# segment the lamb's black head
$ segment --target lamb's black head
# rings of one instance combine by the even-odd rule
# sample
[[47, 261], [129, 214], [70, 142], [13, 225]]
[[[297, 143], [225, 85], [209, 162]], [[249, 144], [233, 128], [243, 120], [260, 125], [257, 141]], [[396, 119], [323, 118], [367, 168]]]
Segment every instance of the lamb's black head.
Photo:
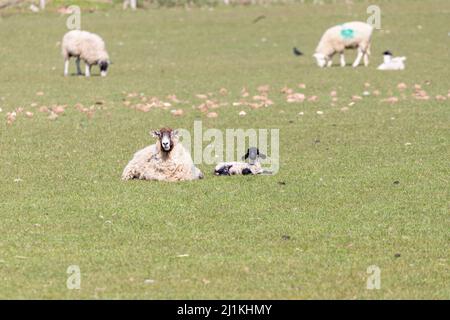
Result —
[[105, 76], [107, 75], [107, 71], [110, 63], [108, 62], [110, 61], [102, 60], [104, 61], [99, 61], [98, 63], [100, 70], [100, 72], [101, 76]]
[[248, 158], [248, 162], [253, 165], [258, 158], [265, 159], [266, 157], [267, 156], [261, 153], [260, 153], [259, 149], [255, 147], [252, 147], [248, 148], [247, 152], [242, 158], [242, 160], [247, 160]]

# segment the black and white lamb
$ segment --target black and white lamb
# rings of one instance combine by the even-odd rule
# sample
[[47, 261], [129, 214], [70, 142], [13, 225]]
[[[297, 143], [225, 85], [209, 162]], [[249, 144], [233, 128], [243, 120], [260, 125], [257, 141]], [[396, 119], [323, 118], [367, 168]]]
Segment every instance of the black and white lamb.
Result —
[[224, 175], [228, 176], [231, 175], [255, 175], [264, 173], [268, 173], [261, 167], [260, 159], [265, 159], [267, 155], [260, 153], [259, 149], [255, 147], [250, 147], [247, 152], [242, 158], [242, 160], [247, 160], [247, 162], [222, 162], [216, 165], [215, 169], [214, 174], [219, 176]]
[[403, 70], [405, 69], [405, 65], [406, 57], [402, 56], [403, 57], [393, 57], [392, 53], [389, 51], [385, 51], [383, 54], [383, 63], [376, 68], [379, 70]]

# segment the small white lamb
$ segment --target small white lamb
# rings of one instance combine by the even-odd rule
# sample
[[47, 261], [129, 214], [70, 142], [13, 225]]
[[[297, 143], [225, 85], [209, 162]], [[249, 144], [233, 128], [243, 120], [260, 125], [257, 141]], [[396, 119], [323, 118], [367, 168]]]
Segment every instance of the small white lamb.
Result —
[[85, 62], [85, 76], [88, 77], [90, 76], [91, 67], [94, 65], [99, 65], [101, 73], [101, 76], [106, 76], [108, 68], [110, 63], [108, 54], [105, 48], [105, 44], [101, 37], [96, 34], [85, 31], [73, 30], [66, 33], [63, 38], [61, 48], [65, 63], [64, 66], [64, 75], [67, 76], [69, 71], [69, 61], [71, 57], [76, 57], [77, 74], [81, 76], [80, 59]]
[[383, 63], [376, 68], [379, 70], [404, 70], [405, 66], [404, 62], [406, 61], [406, 57], [393, 57], [391, 52], [386, 50], [383, 54]]
[[134, 179], [147, 180], [170, 181], [178, 181], [202, 179], [204, 174], [195, 166], [189, 153], [178, 140], [177, 131], [167, 128], [163, 128], [152, 132], [154, 137], [158, 139], [157, 143], [149, 146], [135, 153], [132, 160], [126, 166], [122, 174], [122, 180], [130, 180]]
[[370, 53], [371, 39], [373, 28], [371, 25], [363, 22], [354, 21], [332, 27], [325, 31], [319, 43], [313, 56], [316, 60], [319, 67], [332, 66], [332, 58], [336, 53], [340, 53], [340, 63], [342, 67], [346, 66], [344, 54], [345, 49], [358, 49], [358, 54], [353, 64], [353, 67], [357, 67], [360, 63], [361, 59], [364, 58], [364, 65], [368, 67]]
[[242, 160], [248, 160], [248, 162], [222, 162], [216, 165], [214, 173], [216, 175], [255, 175], [264, 173], [268, 173], [262, 167], [259, 159], [265, 159], [267, 155], [260, 153], [258, 148], [250, 147], [247, 152], [242, 158]]

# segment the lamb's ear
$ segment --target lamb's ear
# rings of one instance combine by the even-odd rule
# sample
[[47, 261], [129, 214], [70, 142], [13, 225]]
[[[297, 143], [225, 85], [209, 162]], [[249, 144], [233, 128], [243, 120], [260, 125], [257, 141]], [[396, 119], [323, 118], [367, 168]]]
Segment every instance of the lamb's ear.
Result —
[[266, 157], [266, 155], [261, 153], [260, 152], [258, 148], [256, 149], [257, 151], [257, 156], [263, 159], [267, 158]]
[[154, 137], [157, 138], [160, 138], [161, 134], [159, 130], [153, 130], [149, 133]]
[[248, 158], [249, 154], [249, 150], [247, 150], [247, 152], [242, 158], [242, 160], [246, 160]]

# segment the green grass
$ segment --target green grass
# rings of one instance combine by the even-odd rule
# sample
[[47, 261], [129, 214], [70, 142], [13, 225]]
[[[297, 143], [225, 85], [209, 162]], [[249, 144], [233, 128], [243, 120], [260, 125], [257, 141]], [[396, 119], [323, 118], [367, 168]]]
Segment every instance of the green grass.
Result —
[[[268, 298], [305, 299], [318, 298], [373, 299], [426, 298], [449, 299], [450, 101], [435, 101], [436, 94], [446, 95], [450, 88], [448, 60], [450, 4], [446, 0], [381, 2], [383, 31], [374, 32], [371, 67], [324, 69], [316, 67], [311, 55], [324, 29], [336, 23], [366, 18], [366, 4], [313, 6], [309, 5], [263, 6], [205, 9], [168, 9], [125, 12], [118, 10], [82, 14], [82, 28], [102, 34], [114, 63], [107, 78], [62, 77], [63, 64], [58, 43], [65, 32], [65, 17], [58, 14], [23, 14], [0, 18], [0, 220], [0, 298], [61, 298], [65, 299], [118, 298]], [[204, 128], [280, 128], [280, 170], [277, 175], [250, 177], [213, 177], [213, 166], [200, 165], [206, 176], [203, 181], [180, 183], [122, 182], [119, 175], [135, 151], [152, 142], [148, 130], [164, 126], [192, 129], [194, 120], [202, 119]], [[253, 92], [262, 84], [269, 84], [274, 106], [255, 110], [230, 106], [217, 109], [219, 117], [212, 120], [191, 107], [201, 102], [195, 94], [211, 92], [223, 102], [239, 101], [242, 86]], [[169, 110], [157, 109], [144, 113], [123, 106], [124, 93], [135, 92], [164, 99], [171, 93], [190, 103], [173, 106], [185, 110], [183, 117], [173, 117]], [[378, 72], [376, 68], [385, 49], [408, 58], [405, 72]], [[288, 104], [279, 90], [286, 85], [309, 95], [318, 95], [320, 101]], [[54, 122], [32, 105], [68, 104], [67, 111]], [[80, 265], [82, 275], [80, 291], [66, 289], [67, 266]], [[381, 290], [366, 290], [367, 266], [376, 265], [381, 269]], [[365, 97], [343, 113], [352, 95], [362, 95], [366, 81], [382, 95]], [[6, 125], [6, 113], [20, 107], [35, 113], [31, 119], [21, 114], [12, 125]], [[418, 101], [411, 97], [413, 84], [420, 84], [431, 95], [430, 101]], [[104, 99], [91, 119], [73, 107], [78, 102], [88, 106]], [[397, 83], [406, 82], [405, 98], [392, 105], [381, 100], [392, 95], [402, 98]], [[290, 52], [295, 45], [307, 54], [299, 59]], [[338, 90], [339, 101], [332, 107], [329, 91]], [[229, 95], [219, 96], [219, 88], [229, 89]], [[252, 20], [261, 15], [267, 16], [253, 25]], [[299, 82], [308, 85], [305, 90], [297, 89]], [[242, 109], [248, 113], [244, 118], [237, 115]], [[154, 284], [144, 284], [145, 279], [154, 279]]]

